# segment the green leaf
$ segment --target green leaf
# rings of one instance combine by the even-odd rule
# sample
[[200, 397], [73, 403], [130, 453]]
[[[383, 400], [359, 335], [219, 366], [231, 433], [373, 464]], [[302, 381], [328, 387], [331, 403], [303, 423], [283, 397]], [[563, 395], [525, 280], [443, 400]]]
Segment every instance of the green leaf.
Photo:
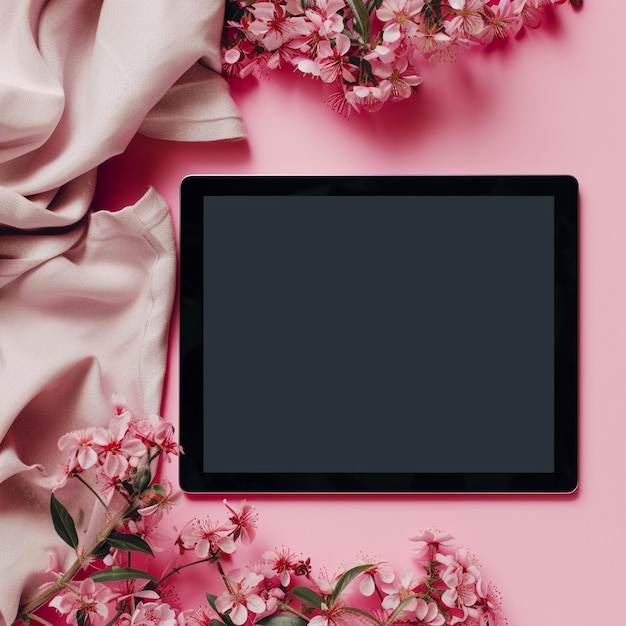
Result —
[[375, 566], [377, 564], [373, 563], [371, 564], [367, 564], [356, 566], [346, 571], [338, 580], [334, 590], [329, 599], [330, 605], [328, 606], [333, 606], [342, 592], [349, 583], [360, 574]]
[[158, 583], [160, 580], [145, 571], [133, 568], [113, 567], [109, 569], [96, 572], [89, 576], [96, 582], [109, 582], [139, 578], [149, 580], [153, 582]]
[[403, 599], [393, 612], [389, 617], [383, 626], [391, 626], [394, 622], [397, 617], [402, 611], [407, 604], [413, 599], [422, 595], [423, 594], [417, 594], [413, 593]]
[[126, 551], [135, 551], [145, 553], [154, 556], [153, 552], [148, 543], [140, 537], [136, 535], [125, 533], [121, 533], [113, 530], [107, 539], [107, 543], [113, 547], [119, 549]]
[[302, 586], [297, 586], [292, 588], [288, 593], [305, 603], [316, 608], [320, 609], [323, 602], [324, 602], [324, 598], [312, 590], [306, 587]]
[[52, 493], [50, 503], [50, 508], [53, 524], [57, 533], [63, 541], [73, 548], [77, 548], [79, 542], [74, 522], [71, 516], [67, 510]]
[[361, 35], [364, 43], [368, 43], [370, 38], [370, 16], [367, 9], [361, 0], [346, 0], [346, 3], [350, 8], [353, 14], [355, 28]]
[[133, 483], [135, 493], [140, 494], [150, 485], [152, 478], [149, 466], [143, 465], [138, 468], [134, 478]]
[[358, 608], [354, 607], [345, 607], [342, 609], [346, 612], [354, 613], [362, 616], [367, 618], [371, 620], [380, 626], [383, 626], [382, 622], [368, 612]]
[[288, 613], [283, 613], [279, 614], [274, 614], [266, 617], [258, 621], [257, 624], [264, 626], [306, 626], [309, 622], [301, 617]]
[[86, 612], [83, 610], [79, 610], [76, 615], [76, 620], [77, 626], [84, 626], [86, 618]]
[[216, 619], [211, 619], [210, 622], [209, 626], [225, 626], [224, 623]]

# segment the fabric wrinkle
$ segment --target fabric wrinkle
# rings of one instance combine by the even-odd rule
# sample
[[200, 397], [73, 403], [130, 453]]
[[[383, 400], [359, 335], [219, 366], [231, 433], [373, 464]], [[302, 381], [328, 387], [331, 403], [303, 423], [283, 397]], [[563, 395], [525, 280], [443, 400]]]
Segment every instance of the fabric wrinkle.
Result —
[[[99, 164], [123, 151], [138, 131], [164, 140], [209, 141], [246, 137], [241, 115], [229, 94], [228, 85], [219, 74], [223, 0], [188, 0], [172, 12], [169, 0], [20, 0], [0, 4], [0, 359], [0, 570], [0, 626], [12, 623], [20, 604], [32, 598], [50, 575], [45, 573], [50, 553], [67, 569], [75, 555], [54, 532], [49, 513], [50, 490], [55, 486], [62, 460], [57, 438], [73, 429], [107, 424], [112, 415], [111, 396], [114, 392], [126, 395], [129, 409], [139, 416], [159, 412], [166, 364], [169, 325], [176, 285], [176, 251], [169, 207], [154, 187], [123, 209], [108, 211], [92, 206]], [[78, 522], [80, 541], [87, 545], [102, 522], [103, 511], [80, 483], [70, 481], [57, 493]]]

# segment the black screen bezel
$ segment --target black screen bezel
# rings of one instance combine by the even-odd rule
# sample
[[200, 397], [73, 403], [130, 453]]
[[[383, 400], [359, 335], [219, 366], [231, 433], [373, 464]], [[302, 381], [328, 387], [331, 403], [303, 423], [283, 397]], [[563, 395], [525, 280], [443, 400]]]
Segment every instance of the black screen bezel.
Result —
[[[180, 241], [180, 438], [185, 454], [180, 457], [180, 482], [183, 490], [194, 493], [559, 493], [572, 493], [578, 486], [578, 184], [575, 178], [566, 175], [528, 176], [223, 176], [188, 176], [181, 182]], [[249, 196], [271, 195], [404, 196], [550, 196], [554, 198], [555, 370], [555, 430], [554, 473], [305, 473], [268, 473], [208, 474], [203, 471], [203, 247], [203, 221], [205, 196]]]

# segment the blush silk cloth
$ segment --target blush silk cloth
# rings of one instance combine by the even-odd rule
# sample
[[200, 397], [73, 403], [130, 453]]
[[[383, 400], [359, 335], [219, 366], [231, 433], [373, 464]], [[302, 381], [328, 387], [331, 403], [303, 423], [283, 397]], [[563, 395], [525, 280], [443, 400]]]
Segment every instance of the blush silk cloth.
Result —
[[[122, 393], [135, 414], [159, 413], [166, 360], [168, 329], [175, 288], [175, 246], [168, 206], [153, 188], [134, 204], [113, 212], [92, 207], [97, 165], [123, 151], [137, 132], [171, 140], [202, 141], [243, 138], [245, 134], [240, 115], [220, 74], [219, 42], [224, 15], [221, 0], [12, 0], [0, 3], [0, 626], [13, 622], [20, 604], [32, 598], [41, 584], [53, 578], [47, 570], [49, 559], [55, 570], [68, 567], [75, 555], [56, 535], [49, 514], [50, 491], [62, 459], [56, 441], [69, 430], [107, 424], [112, 414], [111, 394]], [[77, 520], [79, 536], [84, 543], [101, 521], [98, 505], [82, 485], [66, 487], [56, 493]]]

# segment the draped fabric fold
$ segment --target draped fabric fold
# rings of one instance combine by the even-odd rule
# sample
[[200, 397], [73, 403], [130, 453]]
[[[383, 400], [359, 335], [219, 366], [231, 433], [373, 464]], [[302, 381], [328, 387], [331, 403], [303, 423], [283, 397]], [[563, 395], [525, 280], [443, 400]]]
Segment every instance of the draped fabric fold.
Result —
[[[165, 369], [168, 329], [175, 288], [175, 248], [169, 210], [163, 198], [151, 187], [136, 203], [112, 212], [92, 206], [98, 164], [123, 151], [137, 132], [171, 140], [202, 141], [244, 138], [245, 129], [220, 72], [219, 42], [224, 8], [220, 0], [98, 0], [13, 0], [0, 5], [0, 365], [0, 626], [12, 623], [20, 604], [35, 595], [39, 585], [49, 580], [48, 557], [66, 567], [74, 556], [55, 534], [47, 507], [61, 458], [55, 442], [68, 430], [107, 423], [112, 413], [111, 394], [125, 394], [130, 408], [139, 414], [159, 411]], [[86, 490], [68, 486], [60, 492], [69, 509], [84, 519], [78, 530], [85, 543], [96, 518], [101, 515]]]

